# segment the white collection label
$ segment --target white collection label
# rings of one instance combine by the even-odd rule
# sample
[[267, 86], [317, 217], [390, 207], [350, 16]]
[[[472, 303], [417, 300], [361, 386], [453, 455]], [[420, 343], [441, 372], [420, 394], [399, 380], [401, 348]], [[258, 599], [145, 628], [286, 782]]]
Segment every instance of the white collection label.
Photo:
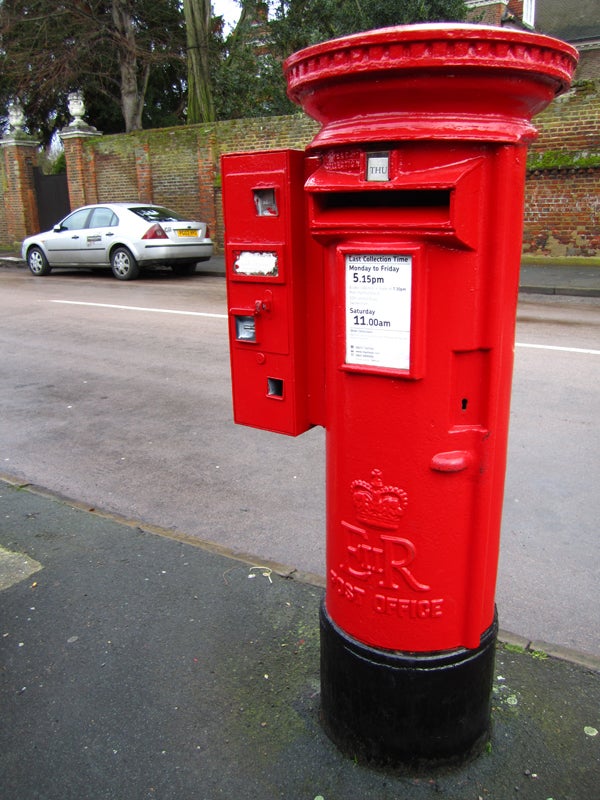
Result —
[[408, 370], [410, 366], [410, 342], [412, 267], [412, 255], [368, 254], [346, 254], [346, 363], [394, 369]]
[[265, 252], [241, 251], [235, 258], [233, 267], [236, 274], [252, 276], [252, 275], [277, 276], [278, 272], [278, 263], [277, 254], [273, 252]]

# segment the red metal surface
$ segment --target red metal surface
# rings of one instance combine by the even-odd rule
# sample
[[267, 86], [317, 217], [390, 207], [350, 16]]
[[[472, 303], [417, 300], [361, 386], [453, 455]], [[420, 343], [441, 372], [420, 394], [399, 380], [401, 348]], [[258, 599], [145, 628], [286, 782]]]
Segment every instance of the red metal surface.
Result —
[[[348, 636], [378, 648], [415, 653], [478, 647], [482, 633], [492, 624], [505, 468], [522, 224], [526, 142], [536, 134], [530, 118], [568, 85], [577, 57], [571, 46], [535, 34], [480, 26], [427, 26], [374, 31], [319, 45], [293, 55], [286, 64], [290, 96], [324, 125], [308, 150], [303, 178], [298, 156], [259, 154], [224, 158], [224, 177], [230, 314], [263, 301], [266, 284], [272, 293], [272, 310], [258, 316], [265, 346], [231, 340], [235, 407], [250, 409], [246, 424], [297, 433], [316, 423], [327, 429], [327, 612]], [[293, 225], [276, 228], [263, 219], [257, 221], [247, 199], [257, 186], [273, 185], [275, 171], [282, 192], [296, 210]], [[281, 421], [272, 414], [273, 401], [261, 395], [266, 373], [255, 352], [278, 365], [283, 357], [295, 399]], [[236, 276], [233, 266], [239, 247], [280, 251], [284, 269], [275, 279]]]
[[568, 86], [577, 61], [577, 51], [569, 45], [535, 33], [474, 25], [452, 25], [444, 23], [377, 30], [322, 43], [293, 54], [285, 63], [289, 97], [324, 125], [312, 146], [338, 145], [353, 141], [373, 142], [400, 139], [458, 139], [517, 141], [532, 139], [536, 132], [529, 120]]
[[[450, 199], [445, 218], [432, 226], [430, 208], [411, 208], [410, 226], [403, 224], [403, 209], [389, 212], [384, 225], [368, 223], [359, 231], [343, 224], [345, 208], [320, 214], [319, 198], [313, 200], [312, 230], [328, 250], [326, 306], [331, 309], [327, 343], [327, 555], [328, 573], [327, 608], [332, 619], [353, 638], [380, 648], [416, 652], [478, 646], [481, 634], [492, 624], [505, 466], [519, 265], [524, 167], [524, 147], [486, 146], [454, 143], [450, 151], [446, 146], [401, 145], [410, 150], [413, 167], [425, 186], [436, 170], [419, 169], [419, 157], [431, 165], [433, 148], [443, 163], [453, 158], [455, 179], [448, 184]], [[412, 257], [412, 297], [409, 365], [403, 369], [349, 365], [342, 332], [348, 329], [345, 289], [349, 254], [366, 256], [362, 263], [366, 270], [380, 258], [379, 271], [365, 273], [375, 280], [392, 257]], [[391, 180], [399, 187], [407, 175], [400, 172]], [[372, 294], [364, 302], [366, 312], [372, 304]], [[370, 194], [365, 191], [367, 212]]]
[[306, 240], [304, 182], [305, 158], [301, 151], [276, 150], [265, 153], [227, 154], [222, 161], [225, 224], [227, 233], [226, 262], [234, 418], [237, 423], [297, 436], [313, 425], [309, 418], [310, 394], [308, 387], [308, 343], [305, 314], [308, 288], [305, 277]]

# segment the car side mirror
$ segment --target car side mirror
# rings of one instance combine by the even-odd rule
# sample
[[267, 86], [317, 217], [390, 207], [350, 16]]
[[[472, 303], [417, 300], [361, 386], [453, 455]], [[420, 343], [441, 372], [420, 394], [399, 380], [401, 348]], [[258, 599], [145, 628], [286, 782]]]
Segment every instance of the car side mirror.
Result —
[[53, 232], [59, 232], [63, 229], [61, 224], [56, 224], [53, 228]]

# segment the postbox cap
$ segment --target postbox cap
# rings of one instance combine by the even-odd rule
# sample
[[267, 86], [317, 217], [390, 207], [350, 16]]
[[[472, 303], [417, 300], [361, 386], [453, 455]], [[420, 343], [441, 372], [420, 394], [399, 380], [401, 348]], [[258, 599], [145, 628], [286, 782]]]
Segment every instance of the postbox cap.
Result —
[[384, 28], [355, 34], [314, 45], [291, 55], [284, 64], [289, 97], [324, 126], [310, 147], [319, 147], [361, 141], [392, 141], [400, 139], [460, 139], [514, 142], [531, 140], [537, 133], [530, 120], [555, 97], [569, 88], [578, 58], [576, 49], [565, 42], [532, 32], [489, 26], [439, 23]]

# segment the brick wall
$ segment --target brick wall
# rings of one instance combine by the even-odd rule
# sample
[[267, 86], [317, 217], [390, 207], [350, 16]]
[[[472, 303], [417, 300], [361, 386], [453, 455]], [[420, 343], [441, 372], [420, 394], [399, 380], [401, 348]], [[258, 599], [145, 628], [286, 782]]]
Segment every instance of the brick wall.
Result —
[[289, 116], [225, 121], [209, 125], [186, 126], [87, 139], [68, 139], [64, 141], [70, 184], [71, 206], [76, 207], [85, 203], [138, 199], [174, 208], [184, 214], [206, 220], [218, 246], [222, 243], [223, 222], [220, 191], [219, 158], [222, 153], [280, 148], [304, 148], [318, 130], [318, 125], [303, 114]]
[[[84, 152], [85, 160], [89, 170], [88, 174], [90, 182], [94, 180], [94, 192], [97, 196], [99, 202], [111, 200], [118, 202], [138, 198], [138, 175], [136, 167], [136, 147], [139, 143], [138, 138], [124, 135], [89, 140], [84, 143]], [[67, 141], [64, 148], [67, 150]]]
[[255, 150], [285, 148], [295, 148], [304, 149], [318, 131], [319, 125], [305, 115], [299, 113], [289, 116], [227, 121], [216, 123], [215, 131], [220, 152], [243, 152]]
[[[222, 153], [280, 148], [305, 148], [318, 129], [318, 125], [305, 115], [224, 121], [211, 124], [145, 131], [86, 140], [81, 143], [85, 181], [95, 184], [85, 189], [86, 202], [109, 200], [141, 199], [166, 205], [207, 221], [218, 248], [222, 247], [223, 225], [218, 158]], [[530, 166], [526, 188], [524, 252], [544, 256], [600, 256], [598, 236], [598, 167], [575, 168], [577, 159], [600, 153], [600, 96], [594, 82], [581, 82], [572, 92], [556, 101], [535, 120], [541, 134], [530, 150]], [[554, 163], [557, 157], [563, 160], [558, 166]]]
[[[319, 128], [315, 122], [302, 113], [288, 116], [225, 121], [209, 125], [184, 126], [103, 137], [68, 138], [64, 140], [72, 208], [95, 202], [138, 199], [173, 207], [190, 216], [206, 220], [218, 247], [222, 247], [223, 225], [220, 187], [219, 158], [222, 153], [281, 148], [305, 148]], [[600, 100], [599, 83], [580, 81], [573, 91], [559, 99], [534, 120], [541, 134], [530, 150], [526, 197], [524, 252], [531, 254], [561, 256], [569, 255], [600, 256], [598, 206], [600, 191]], [[31, 232], [35, 210], [32, 206], [33, 189], [27, 182], [31, 171], [23, 162], [24, 154], [10, 156], [6, 147], [0, 170], [4, 202], [0, 204], [0, 241], [12, 242], [11, 230], [20, 224]], [[18, 197], [10, 187], [16, 181], [22, 184]], [[14, 214], [20, 214], [25, 220], [12, 220]]]
[[[5, 243], [10, 242], [7, 223], [5, 202], [0, 202], [0, 242]], [[0, 194], [2, 199], [6, 199], [8, 188], [5, 166], [5, 159], [0, 157]]]
[[582, 170], [557, 170], [535, 171], [528, 175], [526, 186], [523, 250], [525, 254], [559, 257], [568, 256], [590, 257], [600, 255], [600, 168]]
[[570, 92], [558, 98], [536, 117], [534, 123], [539, 131], [539, 137], [530, 147], [530, 155], [544, 151], [585, 152], [600, 154], [600, 86], [591, 81], [579, 81]]
[[593, 49], [589, 49], [583, 50], [580, 54], [580, 60], [576, 76], [578, 80], [600, 80], [600, 47]]
[[529, 150], [529, 168], [526, 186], [523, 253], [558, 257], [567, 256], [600, 256], [600, 94], [597, 83], [581, 80], [571, 92], [559, 98], [534, 120], [540, 134]]

